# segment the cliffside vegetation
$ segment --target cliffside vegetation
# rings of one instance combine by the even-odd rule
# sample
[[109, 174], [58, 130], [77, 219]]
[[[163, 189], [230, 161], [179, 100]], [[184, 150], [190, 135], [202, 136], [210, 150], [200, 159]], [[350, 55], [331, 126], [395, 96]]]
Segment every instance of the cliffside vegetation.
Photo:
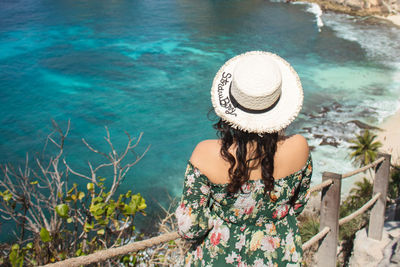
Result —
[[[47, 138], [47, 142], [55, 147], [55, 153], [47, 152], [42, 156], [36, 157], [31, 164], [27, 155], [25, 166], [17, 167], [8, 164], [1, 166], [2, 174], [0, 181], [0, 214], [3, 222], [12, 222], [15, 237], [14, 242], [1, 244], [0, 255], [0, 266], [33, 266], [46, 264], [72, 257], [89, 254], [97, 250], [118, 246], [134, 239], [140, 238], [135, 230], [135, 217], [139, 214], [145, 215], [146, 203], [144, 198], [138, 193], [134, 193], [130, 190], [120, 194], [116, 193], [119, 187], [129, 171], [145, 154], [130, 156], [140, 141], [141, 135], [136, 139], [131, 137], [127, 133], [127, 143], [124, 151], [116, 151], [111, 140], [110, 133], [107, 128], [105, 140], [109, 147], [109, 152], [100, 151], [90, 145], [83, 139], [83, 143], [94, 153], [103, 157], [103, 162], [96, 165], [89, 164], [90, 173], [84, 174], [73, 170], [64, 155], [64, 145], [70, 129], [69, 123], [64, 131], [53, 121], [54, 130]], [[101, 265], [114, 266], [120, 263], [127, 265], [134, 265], [138, 258], [145, 257], [141, 254], [134, 254], [109, 260]], [[107, 179], [97, 174], [107, 169], [113, 176]]]

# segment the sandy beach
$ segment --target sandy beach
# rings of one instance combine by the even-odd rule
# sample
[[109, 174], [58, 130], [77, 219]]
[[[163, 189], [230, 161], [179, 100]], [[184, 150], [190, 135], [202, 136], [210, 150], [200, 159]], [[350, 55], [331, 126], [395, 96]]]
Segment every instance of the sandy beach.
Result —
[[386, 17], [382, 16], [375, 16], [378, 18], [382, 19], [387, 20], [400, 27], [400, 14], [396, 14], [398, 15], [390, 15]]
[[389, 153], [392, 155], [392, 164], [400, 164], [400, 110], [398, 110], [396, 114], [392, 116], [385, 119], [383, 123], [378, 127], [382, 129], [382, 131], [378, 132], [378, 136], [377, 140], [379, 140], [383, 145], [381, 151]]

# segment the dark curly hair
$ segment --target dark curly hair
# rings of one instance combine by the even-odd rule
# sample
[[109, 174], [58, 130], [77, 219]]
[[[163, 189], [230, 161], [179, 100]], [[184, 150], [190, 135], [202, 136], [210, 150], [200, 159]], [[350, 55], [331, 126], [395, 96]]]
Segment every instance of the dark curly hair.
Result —
[[[221, 140], [222, 143], [220, 152], [222, 157], [230, 163], [229, 174], [230, 181], [227, 188], [228, 193], [232, 194], [238, 192], [242, 185], [249, 180], [251, 168], [260, 164], [261, 164], [262, 176], [261, 178], [265, 186], [265, 193], [273, 191], [274, 185], [274, 180], [273, 176], [274, 166], [274, 157], [279, 137], [278, 133], [268, 133], [260, 135], [256, 133], [250, 133], [235, 129], [221, 119], [212, 126], [217, 130], [217, 134]], [[232, 144], [237, 145], [236, 154], [236, 158], [228, 151]], [[248, 144], [255, 145], [255, 149], [252, 151], [248, 151]]]

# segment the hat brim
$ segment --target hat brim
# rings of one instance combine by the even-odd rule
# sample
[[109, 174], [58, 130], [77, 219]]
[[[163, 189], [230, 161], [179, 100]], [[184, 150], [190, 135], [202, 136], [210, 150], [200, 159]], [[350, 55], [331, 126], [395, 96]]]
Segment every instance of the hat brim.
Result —
[[[214, 78], [211, 90], [211, 100], [215, 111], [217, 115], [234, 127], [244, 131], [256, 133], [270, 133], [277, 132], [287, 127], [297, 116], [302, 108], [303, 98], [303, 89], [298, 75], [287, 61], [275, 54], [262, 51], [252, 51], [234, 57], [226, 62], [219, 70]], [[271, 58], [276, 62], [280, 69], [282, 78], [281, 93], [279, 100], [273, 108], [263, 113], [251, 113], [244, 111], [237, 107], [234, 107], [230, 99], [229, 88], [233, 72], [238, 61], [243, 57], [255, 54]]]

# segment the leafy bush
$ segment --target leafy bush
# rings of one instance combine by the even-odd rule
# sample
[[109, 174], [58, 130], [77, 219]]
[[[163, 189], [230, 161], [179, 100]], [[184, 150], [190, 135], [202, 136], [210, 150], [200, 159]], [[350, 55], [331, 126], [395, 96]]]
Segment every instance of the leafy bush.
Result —
[[[365, 176], [362, 180], [355, 183], [355, 187], [350, 190], [350, 193], [347, 197], [342, 203], [339, 210], [339, 217], [342, 218], [349, 215], [363, 206], [366, 202], [370, 200], [371, 196], [372, 196], [373, 186], [369, 180]], [[366, 225], [369, 219], [369, 212], [366, 212], [347, 223], [341, 226], [339, 232], [339, 240], [352, 240], [355, 233], [360, 229]]]

